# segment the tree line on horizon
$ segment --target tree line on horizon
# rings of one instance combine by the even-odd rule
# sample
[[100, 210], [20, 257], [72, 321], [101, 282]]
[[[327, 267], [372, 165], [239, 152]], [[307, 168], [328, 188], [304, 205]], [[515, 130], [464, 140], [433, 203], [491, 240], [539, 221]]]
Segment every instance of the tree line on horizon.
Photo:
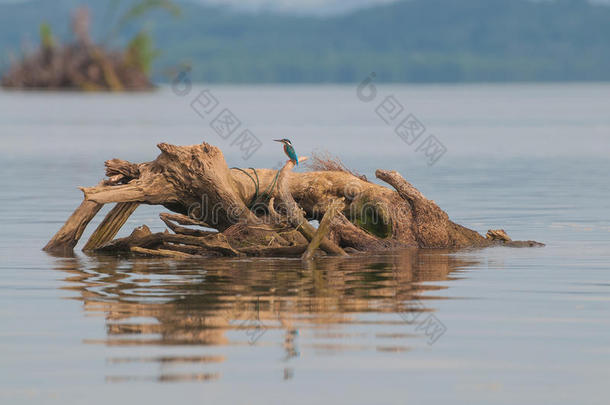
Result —
[[[162, 13], [152, 13], [143, 26], [153, 34], [159, 54], [153, 65], [153, 77], [157, 82], [170, 81], [173, 75], [188, 65], [192, 81], [239, 83], [355, 83], [374, 71], [379, 82], [494, 82], [517, 81], [610, 81], [610, 7], [581, 0], [560, 0], [541, 2], [521, 0], [411, 0], [359, 10], [343, 15], [324, 17], [297, 16], [266, 13], [243, 13], [220, 7], [204, 6], [185, 1], [178, 1], [182, 10], [182, 17], [176, 20]], [[90, 5], [95, 23], [103, 20], [105, 6], [92, 0], [58, 0], [52, 5], [43, 0], [35, 0], [29, 3], [0, 5], [0, 49], [5, 63], [9, 49], [19, 52], [14, 46], [37, 29], [36, 16], [43, 16], [59, 27], [76, 3]], [[124, 31], [109, 46], [121, 46], [141, 28], [126, 24]]]

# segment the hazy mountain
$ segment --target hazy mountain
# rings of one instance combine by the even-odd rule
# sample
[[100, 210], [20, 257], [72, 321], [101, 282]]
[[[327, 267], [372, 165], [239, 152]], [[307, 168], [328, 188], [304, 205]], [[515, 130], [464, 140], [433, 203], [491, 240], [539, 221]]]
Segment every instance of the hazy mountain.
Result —
[[238, 11], [263, 12], [267, 11], [277, 13], [325, 16], [341, 14], [358, 9], [395, 2], [399, 0], [296, 0], [189, 0], [195, 3], [206, 5], [228, 6]]
[[[185, 3], [183, 17], [177, 21], [161, 14], [146, 22], [163, 53], [156, 65], [157, 79], [166, 70], [187, 61], [192, 65], [194, 79], [218, 82], [357, 82], [373, 70], [380, 81], [436, 82], [533, 80], [542, 81], [589, 80], [610, 80], [610, 6], [589, 4], [583, 0], [565, 0], [532, 2], [524, 0], [414, 0], [381, 5], [330, 17], [298, 16], [285, 14], [236, 12], [231, 8]], [[51, 23], [60, 35], [66, 36], [70, 10], [82, 0], [34, 0], [26, 3], [0, 5], [0, 48], [5, 56], [8, 49], [18, 50], [23, 37], [36, 40], [39, 23], [44, 19]], [[89, 1], [93, 9], [96, 37], [101, 38], [109, 25], [104, 19], [105, 3]], [[124, 36], [113, 44], [126, 40]]]

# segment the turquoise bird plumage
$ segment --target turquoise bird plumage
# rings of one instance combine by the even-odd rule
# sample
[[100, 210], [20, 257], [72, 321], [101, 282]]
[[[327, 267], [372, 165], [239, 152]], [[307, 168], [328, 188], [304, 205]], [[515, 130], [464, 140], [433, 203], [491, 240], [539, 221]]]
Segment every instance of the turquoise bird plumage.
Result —
[[284, 152], [295, 165], [298, 166], [299, 160], [298, 162], [298, 157], [290, 140], [285, 138], [283, 139], [274, 140], [274, 141], [283, 143], [284, 147]]

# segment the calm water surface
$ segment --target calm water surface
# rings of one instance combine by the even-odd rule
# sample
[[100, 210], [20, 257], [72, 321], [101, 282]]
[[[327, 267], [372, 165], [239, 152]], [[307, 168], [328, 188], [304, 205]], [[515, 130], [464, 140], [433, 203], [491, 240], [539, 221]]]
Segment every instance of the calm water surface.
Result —
[[[610, 393], [610, 186], [608, 181], [610, 144], [610, 85], [583, 85], [451, 86], [379, 87], [379, 100], [368, 104], [357, 99], [353, 87], [212, 87], [213, 94], [264, 142], [260, 150], [245, 162], [239, 149], [219, 136], [188, 106], [201, 87], [180, 98], [166, 87], [152, 94], [112, 95], [0, 93], [0, 225], [0, 404], [43, 403], [223, 403], [242, 404], [297, 403], [403, 404], [408, 403], [500, 403], [607, 404]], [[77, 186], [95, 185], [103, 175], [103, 161], [113, 156], [139, 162], [155, 159], [157, 141], [191, 145], [205, 140], [223, 148], [230, 166], [275, 167], [282, 154], [271, 138], [288, 137], [303, 156], [317, 149], [335, 152], [350, 166], [373, 178], [375, 168], [395, 169], [446, 210], [455, 221], [481, 232], [502, 227], [515, 239], [535, 239], [548, 243], [544, 249], [414, 250], [346, 258], [323, 258], [306, 267], [299, 260], [221, 259], [185, 262], [88, 256], [77, 250], [75, 257], [56, 257], [39, 251], [83, 198]], [[402, 141], [375, 113], [376, 104], [391, 94], [448, 148], [437, 165], [428, 166], [424, 155]], [[144, 223], [163, 231], [158, 207], [139, 207], [120, 235]], [[103, 216], [99, 214], [84, 236], [84, 240]]]

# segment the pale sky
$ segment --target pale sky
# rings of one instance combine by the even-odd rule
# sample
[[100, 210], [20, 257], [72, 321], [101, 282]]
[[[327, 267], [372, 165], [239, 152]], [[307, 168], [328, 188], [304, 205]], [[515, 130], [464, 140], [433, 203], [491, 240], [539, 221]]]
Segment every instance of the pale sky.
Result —
[[[264, 10], [268, 10], [277, 12], [294, 13], [319, 14], [319, 15], [339, 13], [359, 8], [376, 5], [395, 2], [400, 0], [187, 0], [195, 3], [199, 3], [215, 5], [224, 5], [241, 10], [253, 10], [257, 11]], [[33, 0], [0, 0], [0, 4], [26, 3]]]
[[[400, 0], [187, 0], [189, 1], [215, 5], [224, 5], [241, 10], [251, 10], [258, 11], [265, 10], [295, 14], [305, 14], [324, 15], [341, 13], [355, 9], [382, 4], [392, 3]], [[0, 4], [27, 2], [32, 0], [0, 0]], [[610, 0], [588, 0], [593, 3], [597, 3], [610, 4]], [[552, 0], [531, 0], [534, 1], [554, 1]]]
[[200, 2], [205, 4], [226, 5], [239, 9], [256, 10], [270, 10], [282, 12], [293, 13], [321, 14], [338, 13], [358, 8], [380, 4], [392, 3], [398, 0], [190, 0]]
[[[237, 9], [256, 10], [270, 10], [291, 13], [322, 14], [329, 14], [345, 12], [353, 9], [382, 4], [392, 3], [399, 0], [190, 0], [194, 2], [200, 2], [205, 4], [224, 5], [230, 6]], [[601, 3], [610, 4], [610, 0], [590, 0], [591, 3]], [[532, 0], [535, 1], [552, 1], [550, 0]]]

